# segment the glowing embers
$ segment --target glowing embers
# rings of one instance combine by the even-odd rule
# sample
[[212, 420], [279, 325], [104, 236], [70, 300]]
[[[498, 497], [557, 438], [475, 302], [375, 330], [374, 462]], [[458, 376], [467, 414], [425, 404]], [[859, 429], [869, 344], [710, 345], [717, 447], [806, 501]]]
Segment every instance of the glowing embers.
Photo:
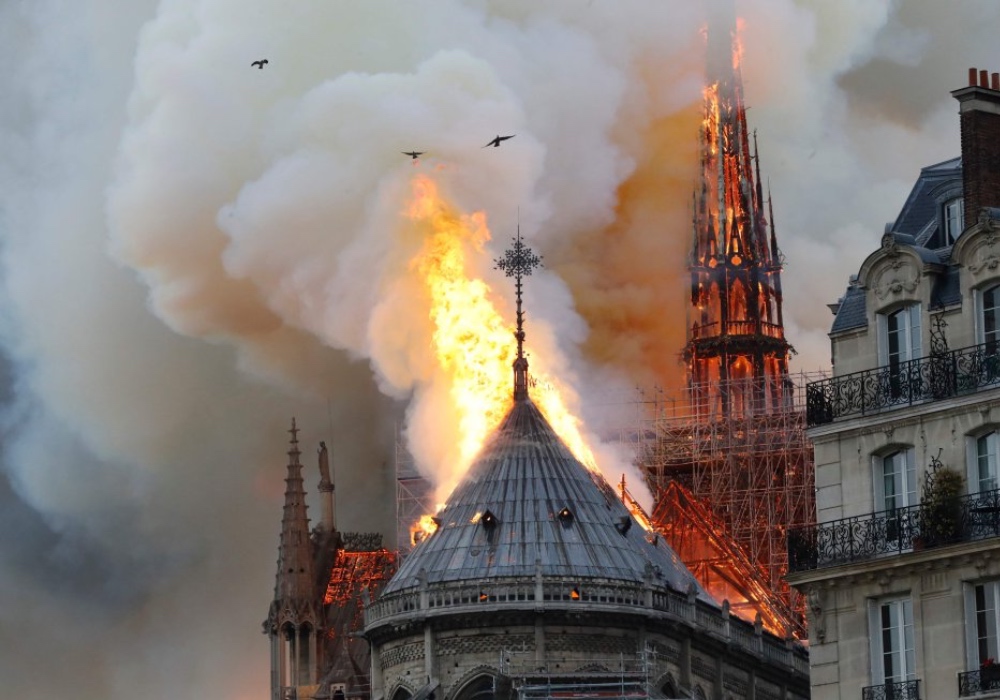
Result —
[[575, 586], [570, 590], [569, 596], [571, 600], [580, 600], [581, 596], [579, 587]]

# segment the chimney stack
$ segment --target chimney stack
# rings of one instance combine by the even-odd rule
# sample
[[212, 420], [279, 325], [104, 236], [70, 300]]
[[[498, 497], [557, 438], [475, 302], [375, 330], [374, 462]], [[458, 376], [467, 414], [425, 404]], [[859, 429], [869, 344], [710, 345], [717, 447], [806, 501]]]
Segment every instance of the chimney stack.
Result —
[[965, 220], [971, 223], [977, 220], [983, 207], [1000, 206], [1000, 73], [969, 68], [969, 85], [951, 93], [959, 103]]

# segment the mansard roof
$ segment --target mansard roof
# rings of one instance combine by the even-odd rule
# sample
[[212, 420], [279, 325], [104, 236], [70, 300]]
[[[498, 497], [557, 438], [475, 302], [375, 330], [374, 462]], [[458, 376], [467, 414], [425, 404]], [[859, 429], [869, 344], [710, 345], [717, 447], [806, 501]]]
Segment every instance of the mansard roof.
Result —
[[940, 207], [945, 200], [961, 194], [962, 176], [961, 158], [957, 157], [940, 163], [923, 168], [895, 222], [890, 226], [893, 232], [907, 234], [913, 236], [917, 245], [941, 248], [940, 224], [938, 214]]
[[[923, 168], [896, 220], [887, 226], [885, 236], [889, 236], [896, 244], [917, 256], [922, 263], [937, 271], [931, 294], [931, 308], [939, 308], [961, 302], [958, 269], [951, 260], [951, 245], [944, 245], [940, 214], [943, 203], [962, 194], [962, 160], [957, 157]], [[866, 289], [853, 281], [838, 302], [831, 334], [864, 328], [867, 324]], [[862, 264], [862, 272], [877, 253], [876, 251]], [[865, 281], [862, 273], [861, 282]]]
[[441, 522], [437, 531], [418, 544], [385, 589], [386, 594], [418, 586], [421, 576], [430, 584], [514, 577], [565, 576], [634, 582], [686, 592], [692, 585], [702, 599], [714, 603], [664, 540], [645, 531], [634, 519], [607, 482], [576, 459], [529, 398], [517, 401], [436, 518]]

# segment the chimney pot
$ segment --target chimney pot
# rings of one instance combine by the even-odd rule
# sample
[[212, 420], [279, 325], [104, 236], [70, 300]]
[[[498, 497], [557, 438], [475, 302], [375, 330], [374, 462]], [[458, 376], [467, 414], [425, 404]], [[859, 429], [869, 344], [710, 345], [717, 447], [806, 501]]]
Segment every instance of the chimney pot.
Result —
[[1000, 91], [1000, 73], [995, 72], [991, 74], [991, 89], [996, 91]]
[[979, 71], [979, 86], [983, 88], [988, 88], [989, 84], [988, 71], [984, 69]]
[[977, 86], [977, 70], [974, 66], [969, 69], [969, 86]]

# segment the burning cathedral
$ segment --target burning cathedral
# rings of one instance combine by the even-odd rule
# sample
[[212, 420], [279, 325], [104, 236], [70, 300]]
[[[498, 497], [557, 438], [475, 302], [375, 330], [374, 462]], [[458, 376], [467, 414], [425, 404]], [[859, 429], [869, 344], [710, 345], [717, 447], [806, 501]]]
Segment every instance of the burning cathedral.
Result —
[[318, 448], [320, 523], [310, 531], [297, 429], [292, 425], [275, 590], [264, 628], [271, 645], [271, 700], [345, 698], [380, 700], [534, 700], [571, 697], [795, 700], [809, 696], [808, 655], [794, 640], [795, 606], [781, 586], [784, 527], [811, 516], [806, 444], [779, 445], [780, 421], [795, 422], [781, 314], [780, 254], [760, 183], [759, 160], [751, 154], [732, 21], [727, 32], [710, 37], [710, 67], [702, 134], [702, 184], [695, 197], [694, 238], [689, 264], [692, 310], [683, 358], [687, 366], [690, 421], [670, 422], [657, 415], [654, 435], [640, 461], [657, 501], [652, 518], [642, 516], [622, 485], [620, 494], [573, 453], [533, 399], [523, 345], [522, 280], [540, 260], [518, 238], [497, 266], [517, 281], [516, 352], [507, 410], [424, 536], [402, 560], [376, 536], [337, 531], [326, 447]]
[[605, 479], [577, 459], [531, 400], [521, 304], [522, 277], [539, 261], [519, 238], [498, 265], [517, 279], [517, 348], [509, 409], [435, 519], [436, 529], [419, 543], [387, 581], [394, 556], [375, 542], [357, 552], [333, 526], [326, 450], [321, 447], [319, 457], [324, 520], [311, 534], [306, 514], [297, 432], [293, 422], [275, 594], [264, 629], [271, 639], [271, 699], [355, 697], [376, 700], [546, 700], [559, 697], [658, 698], [762, 698], [778, 700], [808, 697], [808, 656], [803, 648], [765, 630], [760, 615], [752, 624], [733, 615], [727, 600], [719, 604], [699, 583], [661, 536], [641, 526]]

